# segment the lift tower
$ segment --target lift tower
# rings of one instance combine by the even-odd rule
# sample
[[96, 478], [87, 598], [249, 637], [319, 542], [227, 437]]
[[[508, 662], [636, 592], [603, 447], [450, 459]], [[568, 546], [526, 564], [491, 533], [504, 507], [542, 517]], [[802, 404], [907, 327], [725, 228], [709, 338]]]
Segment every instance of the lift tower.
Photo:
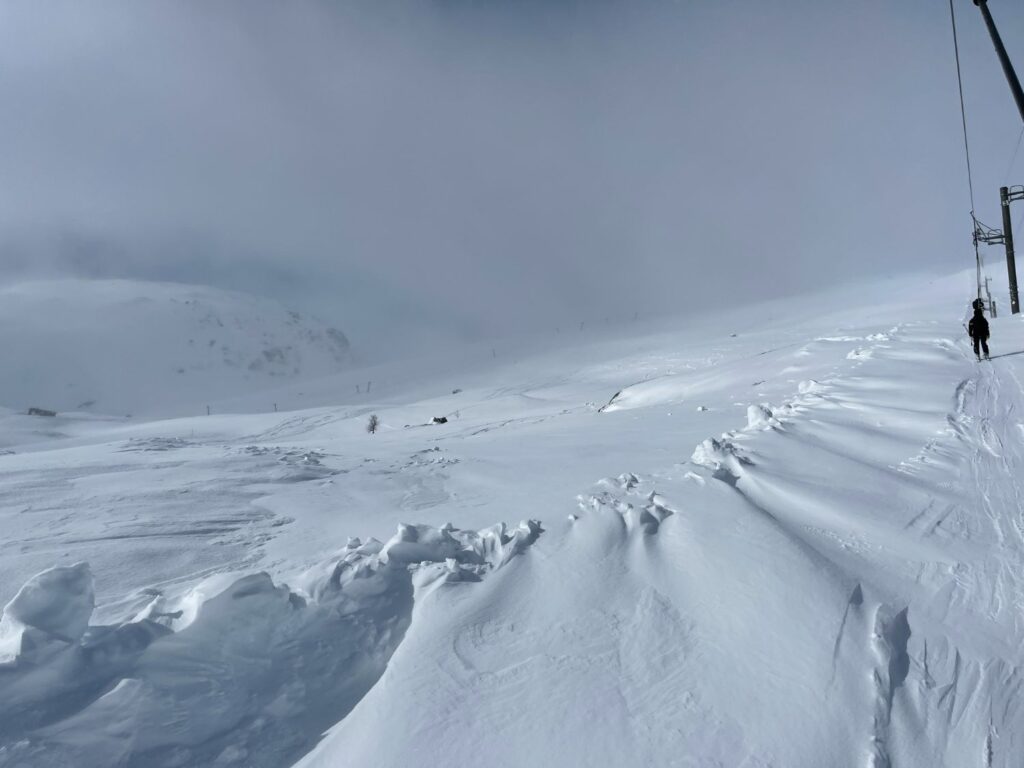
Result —
[[[1005, 76], [1022, 119], [1024, 122], [1024, 92], [1006, 50], [987, 4], [987, 0], [973, 0], [974, 4], [979, 7], [990, 35]], [[1019, 313], [1019, 301], [1016, 274], [1010, 206], [1011, 200], [1020, 199], [1024, 196], [1014, 196], [1013, 191], [1003, 186], [1000, 190], [1000, 199], [1003, 222], [1002, 242], [1005, 246], [1010, 294], [1011, 314]]]

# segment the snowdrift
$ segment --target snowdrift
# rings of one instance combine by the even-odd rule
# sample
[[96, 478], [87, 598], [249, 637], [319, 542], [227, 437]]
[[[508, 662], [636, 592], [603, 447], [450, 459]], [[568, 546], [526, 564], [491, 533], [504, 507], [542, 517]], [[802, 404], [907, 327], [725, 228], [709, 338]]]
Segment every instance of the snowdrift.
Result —
[[[409, 634], [381, 680], [300, 766], [318, 768], [340, 764], [432, 765], [497, 744], [488, 754], [489, 765], [706, 766], [1014, 766], [1023, 748], [1020, 664], [1022, 532], [1019, 477], [1024, 476], [1024, 432], [1013, 414], [1024, 410], [1024, 390], [1009, 358], [981, 370], [965, 359], [965, 347], [924, 321], [845, 341], [852, 354], [830, 375], [797, 383], [786, 401], [748, 405], [745, 423], [696, 445], [689, 460], [648, 473], [630, 471], [601, 480], [591, 493], [582, 494], [566, 526], [552, 528], [525, 560], [510, 589], [431, 597], [447, 623]], [[1003, 341], [1024, 350], [1024, 327], [1015, 319], [1001, 327]], [[423, 659], [437, 659], [441, 671], [422, 668]], [[388, 738], [389, 733], [415, 734], [415, 740]]]
[[[1024, 751], [1022, 684], [1024, 620], [1024, 323], [1014, 316], [993, 320], [992, 363], [975, 363], [960, 328], [970, 286], [958, 279], [935, 284], [926, 298], [879, 302], [773, 325], [752, 310], [750, 325], [716, 339], [704, 328], [521, 361], [455, 392], [428, 381], [401, 402], [375, 408], [386, 428], [368, 437], [363, 410], [334, 407], [297, 412], [166, 421], [90, 433], [0, 456], [3, 589], [8, 581], [0, 637], [0, 766], [424, 766], [486, 762], [490, 768], [529, 766], [953, 767], [1016, 768]], [[394, 428], [436, 413], [442, 395], [450, 422], [423, 429]], [[513, 529], [482, 527], [510, 512], [533, 520]], [[333, 550], [353, 530], [377, 536]], [[194, 549], [209, 560], [175, 559]]]
[[86, 564], [51, 569], [28, 582], [4, 610], [0, 633], [5, 661], [0, 670], [0, 764], [7, 765], [88, 766], [285, 765], [314, 745], [323, 730], [345, 716], [379, 678], [411, 625], [418, 596], [448, 585], [478, 582], [528, 548], [542, 532], [538, 523], [529, 520], [510, 532], [503, 524], [480, 532], [404, 525], [389, 542], [351, 540], [336, 559], [308, 572], [294, 591], [261, 573], [240, 578], [206, 600], [203, 584], [182, 600], [170, 604], [158, 595], [136, 619], [114, 626], [88, 625], [93, 605], [92, 576]]

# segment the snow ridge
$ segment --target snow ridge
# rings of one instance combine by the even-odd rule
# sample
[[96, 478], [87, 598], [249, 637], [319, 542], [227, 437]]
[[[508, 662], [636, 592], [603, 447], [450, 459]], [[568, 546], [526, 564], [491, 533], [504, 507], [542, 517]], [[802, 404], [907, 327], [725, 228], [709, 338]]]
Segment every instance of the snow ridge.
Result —
[[86, 564], [52, 569], [31, 580], [4, 609], [5, 645], [11, 652], [0, 668], [0, 745], [0, 765], [123, 766], [285, 765], [314, 745], [326, 728], [345, 717], [379, 678], [411, 625], [417, 595], [451, 585], [479, 581], [526, 551], [542, 532], [537, 521], [525, 521], [511, 531], [503, 523], [481, 531], [404, 524], [388, 542], [351, 540], [336, 558], [302, 575], [294, 591], [262, 572], [240, 578], [206, 600], [204, 584], [177, 602], [158, 597], [133, 621], [114, 626], [86, 626], [92, 607], [91, 574]]
[[[1012, 602], [1003, 596], [1020, 595], [1024, 529], [1013, 509], [1024, 495], [1016, 480], [1024, 469], [1024, 429], [1015, 428], [1014, 410], [1024, 407], [1024, 388], [1010, 367], [987, 366], [968, 379], [956, 378], [966, 351], [949, 339], [931, 335], [928, 326], [906, 325], [853, 350], [848, 357], [855, 369], [826, 381], [800, 383], [797, 395], [777, 408], [764, 404], [749, 406], [747, 426], [701, 442], [690, 461], [740, 494], [753, 508], [772, 517], [798, 545], [814, 552], [828, 569], [855, 586], [836, 635], [833, 665], [866, 669], [870, 680], [863, 699], [871, 727], [865, 735], [864, 766], [879, 768], [908, 764], [966, 764], [1012, 765], [1020, 746], [1013, 725], [1022, 711], [1009, 692], [1021, 689], [1019, 650], [1006, 648], [996, 651], [961, 628], [981, 621], [994, 637], [1021, 631], [1019, 597]], [[932, 390], [954, 392], [948, 413], [931, 407], [942, 398], [918, 391], [912, 407], [895, 381], [911, 379], [918, 365], [928, 364]], [[821, 484], [821, 477], [838, 478], [863, 499], [853, 518], [843, 490]], [[974, 497], [983, 500], [982, 517], [974, 520], [966, 508]], [[920, 434], [935, 434], [918, 450], [909, 449]], [[951, 485], [947, 478], [967, 474], [964, 486]], [[989, 605], [970, 604], [987, 594]], [[960, 555], [955, 565], [949, 551]]]

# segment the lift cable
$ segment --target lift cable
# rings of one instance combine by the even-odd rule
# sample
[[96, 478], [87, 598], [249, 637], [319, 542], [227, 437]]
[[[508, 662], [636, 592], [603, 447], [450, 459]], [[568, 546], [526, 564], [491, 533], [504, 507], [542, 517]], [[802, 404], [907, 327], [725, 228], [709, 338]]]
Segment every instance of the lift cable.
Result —
[[[971, 209], [970, 213], [973, 227], [973, 232], [977, 232], [979, 223], [975, 216], [975, 206], [972, 175], [964, 99], [958, 40], [953, 0], [949, 0], [950, 15], [952, 28], [961, 113], [968, 181]], [[981, 261], [977, 234], [973, 238], [974, 242], [976, 261], [976, 274], [977, 298], [981, 299]]]

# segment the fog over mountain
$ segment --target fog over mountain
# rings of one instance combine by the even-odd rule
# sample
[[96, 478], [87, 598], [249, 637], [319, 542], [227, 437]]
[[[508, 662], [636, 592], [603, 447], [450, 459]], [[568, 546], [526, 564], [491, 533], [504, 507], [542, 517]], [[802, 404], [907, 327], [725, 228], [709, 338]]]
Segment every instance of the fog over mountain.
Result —
[[[5, 363], [0, 373], [0, 405], [22, 411], [33, 406], [105, 414], [146, 416], [195, 414], [206, 404], [241, 393], [266, 392], [292, 382], [307, 381], [344, 371], [352, 365], [348, 340], [342, 332], [271, 301], [224, 290], [180, 284], [121, 280], [67, 280], [23, 282], [0, 290], [0, 343]], [[265, 397], [263, 407], [272, 407], [273, 397]]]
[[[342, 327], [363, 352], [391, 356], [430, 340], [486, 337], [643, 313], [720, 308], [765, 295], [791, 295], [838, 280], [917, 269], [944, 271], [971, 263], [967, 197], [948, 8], [936, 3], [686, 2], [432, 2], [428, 0], [269, 2], [54, 2], [0, 4], [0, 95], [6, 107], [0, 130], [0, 284], [54, 275], [169, 280], [265, 294]], [[1024, 179], [1024, 158], [1014, 157], [1020, 123], [976, 8], [957, 3], [981, 219], [998, 224], [997, 185]], [[992, 2], [1012, 58], [1024, 63], [1024, 6]]]

